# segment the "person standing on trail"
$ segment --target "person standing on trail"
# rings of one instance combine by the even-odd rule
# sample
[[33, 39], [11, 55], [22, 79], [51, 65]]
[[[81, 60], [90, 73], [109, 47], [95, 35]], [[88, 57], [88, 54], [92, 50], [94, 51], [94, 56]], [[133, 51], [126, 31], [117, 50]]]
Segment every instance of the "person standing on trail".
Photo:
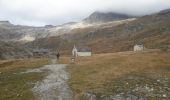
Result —
[[59, 51], [56, 56], [57, 56], [57, 60], [59, 60], [60, 56], [60, 55]]

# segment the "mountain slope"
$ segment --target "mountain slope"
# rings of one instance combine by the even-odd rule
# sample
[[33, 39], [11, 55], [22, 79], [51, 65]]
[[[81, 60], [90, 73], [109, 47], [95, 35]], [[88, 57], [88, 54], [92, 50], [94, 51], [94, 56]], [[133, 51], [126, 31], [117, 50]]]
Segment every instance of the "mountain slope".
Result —
[[30, 48], [28, 48], [25, 46], [19, 43], [15, 42], [8, 42], [0, 41], [0, 59], [6, 59], [21, 58], [25, 58], [33, 56], [32, 55]]
[[89, 16], [89, 17], [84, 19], [85, 22], [90, 23], [99, 23], [113, 21], [122, 20], [130, 18], [132, 18], [132, 16], [130, 16], [123, 14], [109, 12], [107, 13], [99, 12], [95, 12], [93, 13]]
[[48, 29], [50, 28], [40, 27], [34, 27], [28, 26], [14, 25], [9, 22], [4, 21], [0, 21], [0, 37], [1, 41], [14, 41], [14, 42], [22, 40], [20, 41], [27, 41], [27, 38], [25, 37], [30, 37], [31, 39], [31, 36], [33, 41], [36, 38], [40, 38], [47, 37], [45, 36], [49, 33]]
[[[8, 21], [0, 21], [0, 37], [1, 41], [15, 41], [28, 42], [32, 41], [36, 39], [49, 37], [54, 36], [58, 36], [64, 34], [71, 33], [69, 32], [75, 29], [83, 28], [94, 27], [103, 25], [103, 26], [108, 24], [105, 22], [118, 21], [123, 20], [131, 17], [122, 14], [112, 13], [108, 13], [94, 12], [90, 17], [85, 20], [87, 21], [76, 22], [72, 22], [61, 25], [56, 26], [48, 25], [47, 25], [43, 27], [34, 27], [30, 26], [14, 25], [12, 24]], [[88, 21], [97, 22], [101, 22], [99, 23], [88, 23]], [[115, 23], [116, 25], [118, 24], [116, 23]], [[112, 24], [114, 24], [113, 22]]]
[[[25, 48], [29, 48], [30, 50], [36, 48], [48, 48], [55, 51], [59, 50], [64, 54], [71, 54], [71, 50], [74, 44], [78, 46], [87, 46], [93, 49], [93, 53], [99, 53], [112, 52], [132, 50], [133, 49], [133, 45], [138, 43], [142, 43], [144, 44], [146, 48], [160, 48], [163, 46], [170, 45], [170, 21], [169, 23], [170, 17], [170, 10], [165, 10], [167, 11], [162, 11], [156, 14], [144, 16], [136, 19], [134, 18], [122, 20], [105, 22], [99, 23], [86, 23], [82, 22], [78, 23], [73, 22], [58, 26], [48, 27], [32, 27], [15, 25], [9, 24], [11, 23], [0, 24], [0, 37], [1, 41], [8, 42], [16, 40], [21, 40], [19, 44], [25, 51]], [[29, 41], [31, 41], [27, 43], [21, 41], [25, 40]], [[15, 42], [18, 44], [18, 41]]]
[[[49, 39], [50, 42], [46, 44], [46, 48], [48, 44], [49, 45], [57, 45], [59, 46], [54, 48], [58, 48], [64, 53], [70, 54], [72, 48], [74, 44], [79, 45], [85, 45], [91, 47], [93, 51], [93, 53], [99, 53], [112, 52], [123, 51], [132, 50], [134, 45], [135, 44], [139, 43], [143, 43], [144, 44], [146, 48], [160, 48], [163, 46], [170, 45], [170, 21], [169, 23], [170, 18], [170, 14], [168, 11], [167, 13], [161, 14], [159, 13], [151, 15], [148, 15], [129, 22], [120, 24], [115, 26], [113, 25], [108, 25], [111, 27], [106, 27], [102, 26], [98, 27], [91, 27], [75, 29], [70, 31], [69, 34], [62, 35], [58, 37], [54, 37]], [[59, 41], [60, 42], [55, 42], [55, 41]]]

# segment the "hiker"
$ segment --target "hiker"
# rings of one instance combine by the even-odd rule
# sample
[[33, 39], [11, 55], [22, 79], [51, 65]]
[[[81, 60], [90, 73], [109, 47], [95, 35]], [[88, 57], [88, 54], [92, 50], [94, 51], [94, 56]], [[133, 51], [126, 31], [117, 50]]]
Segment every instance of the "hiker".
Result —
[[57, 56], [57, 60], [59, 60], [60, 55], [59, 51], [56, 56]]

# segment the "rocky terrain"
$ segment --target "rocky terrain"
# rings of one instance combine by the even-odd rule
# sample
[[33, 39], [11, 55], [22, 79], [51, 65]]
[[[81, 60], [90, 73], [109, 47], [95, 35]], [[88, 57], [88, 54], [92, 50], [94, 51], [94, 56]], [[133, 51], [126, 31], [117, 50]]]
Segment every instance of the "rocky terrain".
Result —
[[0, 37], [1, 41], [3, 41], [10, 42], [8, 41], [17, 42], [15, 41], [19, 42], [17, 41], [23, 42], [27, 42], [32, 41], [39, 38], [43, 38], [47, 36], [49, 32], [48, 33], [48, 28], [42, 27], [36, 27], [28, 26], [14, 25], [7, 21], [6, 22], [4, 21], [0, 21]]
[[[125, 51], [132, 50], [134, 45], [140, 43], [144, 44], [146, 48], [151, 49], [159, 49], [163, 47], [165, 47], [170, 44], [170, 27], [169, 29], [170, 22], [167, 20], [170, 20], [170, 15], [169, 11], [167, 11], [165, 13], [161, 13], [165, 11], [161, 11], [161, 12], [155, 14], [149, 15], [134, 19], [135, 18], [122, 21], [116, 21], [104, 23], [89, 27], [73, 29], [66, 34], [60, 35], [61, 36], [56, 36], [49, 38], [48, 42], [42, 45], [45, 47], [49, 46], [53, 48], [54, 49], [58, 48], [65, 54], [70, 54], [70, 52], [74, 44], [82, 46], [83, 45], [90, 47], [93, 51], [95, 53], [101, 53], [112, 52]], [[52, 47], [52, 45], [56, 45], [56, 47]]]
[[27, 58], [32, 56], [31, 49], [17, 42], [8, 42], [0, 41], [0, 59], [8, 59], [23, 58]]
[[[23, 51], [27, 48], [31, 49], [37, 48], [46, 48], [54, 50], [60, 50], [64, 54], [70, 54], [70, 50], [71, 50], [74, 44], [84, 46], [84, 45], [92, 48], [93, 52], [96, 53], [114, 52], [132, 50], [133, 45], [139, 43], [143, 43], [146, 48], [160, 48], [166, 46], [170, 44], [170, 40], [169, 36], [170, 28], [169, 29], [170, 22], [167, 20], [170, 20], [170, 10], [164, 10], [154, 14], [136, 18], [123, 14], [113, 13], [109, 13], [95, 12], [81, 22], [72, 22], [57, 26], [47, 25], [43, 27], [36, 27], [28, 26], [14, 25], [7, 21], [0, 21], [0, 36], [1, 44], [6, 43], [10, 44], [10, 42], [14, 43], [14, 44], [19, 46]], [[17, 50], [15, 45], [14, 48]], [[4, 49], [3, 47], [0, 48]]]
[[37, 82], [32, 90], [37, 98], [35, 99], [42, 100], [55, 100], [53, 99], [62, 100], [73, 100], [73, 94], [71, 90], [70, 91], [69, 87], [67, 83], [68, 78], [69, 80], [68, 74], [65, 70], [65, 67], [68, 65], [57, 64], [59, 65], [55, 64], [51, 64], [53, 65], [47, 65], [41, 68], [37, 69], [28, 70], [26, 73], [41, 72], [44, 70], [49, 70], [49, 75], [43, 80], [39, 82]]
[[[58, 36], [63, 34], [67, 34], [74, 29], [82, 29], [90, 27], [94, 27], [99, 26], [97, 27], [102, 27], [113, 24], [114, 25], [120, 24], [125, 22], [125, 19], [131, 18], [124, 15], [124, 16], [120, 14], [112, 13], [102, 13], [96, 12], [92, 14], [91, 15], [90, 17], [85, 19], [81, 22], [72, 22], [61, 25], [56, 26], [48, 25], [47, 25], [43, 27], [24, 26], [20, 25], [14, 25], [12, 24], [8, 21], [0, 21], [0, 39], [3, 41], [15, 41], [28, 42], [33, 41], [36, 39], [45, 38], [53, 36]], [[93, 21], [96, 22], [96, 24], [94, 23], [89, 22], [89, 21]], [[106, 21], [101, 21], [103, 20], [108, 20]], [[97, 23], [98, 22], [103, 22], [101, 23]], [[110, 23], [105, 23], [105, 22], [109, 22]], [[113, 22], [116, 21], [118, 22]]]
[[105, 13], [101, 12], [97, 12], [97, 11], [93, 13], [89, 16], [89, 17], [84, 19], [85, 22], [90, 23], [98, 23], [107, 22], [120, 20], [132, 18], [134, 17], [124, 14], [122, 14], [110, 12]]

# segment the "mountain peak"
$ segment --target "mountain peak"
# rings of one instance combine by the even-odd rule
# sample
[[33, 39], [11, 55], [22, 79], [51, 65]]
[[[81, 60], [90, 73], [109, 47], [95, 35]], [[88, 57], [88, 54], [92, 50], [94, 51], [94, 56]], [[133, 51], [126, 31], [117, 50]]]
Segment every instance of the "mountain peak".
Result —
[[12, 24], [8, 21], [0, 21], [0, 24]]
[[96, 23], [105, 22], [114, 21], [121, 20], [125, 19], [132, 18], [132, 17], [125, 14], [116, 13], [112, 12], [102, 12], [96, 11], [89, 16], [89, 17], [84, 19], [85, 22], [90, 23]]
[[160, 10], [159, 14], [170, 14], [170, 9], [166, 9], [161, 11]]

